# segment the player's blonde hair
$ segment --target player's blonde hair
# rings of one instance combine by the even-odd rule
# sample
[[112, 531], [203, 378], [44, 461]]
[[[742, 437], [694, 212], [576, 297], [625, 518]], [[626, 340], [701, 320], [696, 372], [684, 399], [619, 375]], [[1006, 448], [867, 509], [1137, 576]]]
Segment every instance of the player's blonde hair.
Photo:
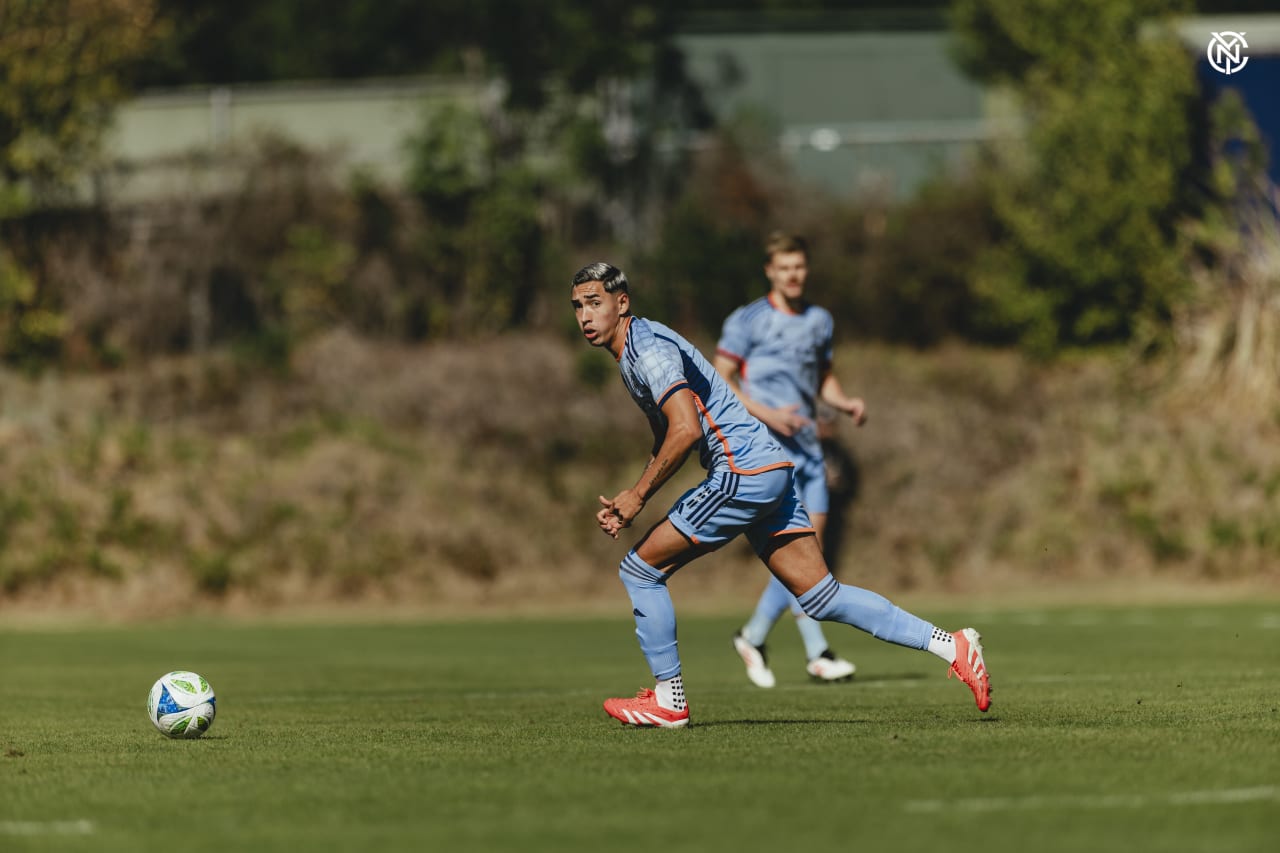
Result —
[[769, 234], [764, 246], [764, 259], [766, 264], [770, 263], [776, 254], [791, 253], [800, 253], [804, 255], [807, 261], [808, 255], [808, 245], [806, 240], [799, 235], [779, 230]]

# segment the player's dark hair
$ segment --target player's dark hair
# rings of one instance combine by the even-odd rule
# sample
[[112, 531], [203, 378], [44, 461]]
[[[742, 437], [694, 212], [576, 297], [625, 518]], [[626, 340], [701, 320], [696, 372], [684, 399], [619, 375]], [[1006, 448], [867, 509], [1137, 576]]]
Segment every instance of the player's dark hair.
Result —
[[782, 231], [773, 231], [766, 240], [764, 248], [766, 265], [770, 262], [775, 254], [786, 253], [802, 253], [807, 259], [809, 254], [807, 241], [801, 236]]
[[600, 281], [606, 293], [628, 293], [628, 283], [625, 273], [619, 269], [603, 261], [598, 261], [583, 267], [573, 276], [572, 283], [573, 287], [589, 282]]

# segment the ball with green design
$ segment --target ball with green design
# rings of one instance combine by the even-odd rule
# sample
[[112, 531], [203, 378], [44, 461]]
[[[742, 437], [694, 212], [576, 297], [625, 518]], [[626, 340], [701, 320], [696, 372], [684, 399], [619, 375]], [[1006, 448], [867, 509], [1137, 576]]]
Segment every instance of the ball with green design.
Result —
[[147, 709], [150, 720], [161, 733], [170, 738], [199, 738], [212, 726], [216, 711], [216, 700], [214, 692], [205, 678], [196, 673], [188, 671], [174, 671], [161, 676], [152, 687], [148, 698]]

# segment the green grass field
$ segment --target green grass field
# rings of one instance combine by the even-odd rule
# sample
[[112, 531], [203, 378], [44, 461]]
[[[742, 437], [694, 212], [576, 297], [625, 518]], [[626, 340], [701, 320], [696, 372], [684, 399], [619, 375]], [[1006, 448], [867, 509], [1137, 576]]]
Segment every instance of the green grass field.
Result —
[[[603, 716], [600, 701], [650, 684], [628, 620], [549, 620], [377, 625], [251, 625], [0, 631], [0, 850], [490, 850], [715, 851], [719, 850], [1270, 851], [1280, 837], [1280, 601], [1233, 605], [983, 611], [967, 617], [922, 611], [948, 628], [971, 622], [982, 630], [996, 691], [991, 713], [977, 713], [968, 691], [935, 659], [833, 625], [828, 634], [861, 668], [854, 684], [829, 686], [806, 683], [796, 631], [784, 622], [771, 639], [778, 688], [765, 692], [748, 684], [728, 641], [736, 619], [685, 618], [680, 635], [694, 724], [683, 730], [629, 730]], [[144, 701], [153, 679], [177, 667], [206, 675], [218, 693], [218, 718], [202, 741], [166, 741], [145, 720]]]

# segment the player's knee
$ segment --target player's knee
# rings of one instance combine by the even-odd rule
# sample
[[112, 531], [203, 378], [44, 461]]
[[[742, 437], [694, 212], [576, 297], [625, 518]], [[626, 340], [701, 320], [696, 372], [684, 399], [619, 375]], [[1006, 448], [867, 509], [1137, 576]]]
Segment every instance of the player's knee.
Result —
[[667, 579], [667, 575], [644, 562], [633, 550], [624, 557], [619, 566], [619, 576], [622, 582], [627, 589], [640, 588], [648, 588], [664, 585]]
[[859, 624], [854, 614], [859, 618], [873, 618], [881, 607], [882, 597], [861, 589], [841, 584], [834, 577], [827, 575], [825, 579], [803, 595], [798, 596], [798, 601], [806, 615], [814, 619], [824, 621], [835, 621], [853, 624]]
[[801, 599], [798, 603], [803, 614], [813, 619], [821, 621], [826, 620], [831, 618], [833, 599], [824, 599], [820, 601], [805, 600]]

